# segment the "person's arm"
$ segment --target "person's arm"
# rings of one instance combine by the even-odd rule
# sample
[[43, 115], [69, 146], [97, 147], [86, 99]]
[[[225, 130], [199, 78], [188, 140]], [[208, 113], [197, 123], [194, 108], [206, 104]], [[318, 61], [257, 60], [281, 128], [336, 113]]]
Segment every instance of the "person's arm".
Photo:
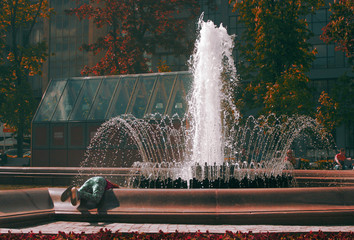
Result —
[[335, 157], [335, 162], [340, 166], [342, 166], [338, 158], [338, 154], [336, 154]]

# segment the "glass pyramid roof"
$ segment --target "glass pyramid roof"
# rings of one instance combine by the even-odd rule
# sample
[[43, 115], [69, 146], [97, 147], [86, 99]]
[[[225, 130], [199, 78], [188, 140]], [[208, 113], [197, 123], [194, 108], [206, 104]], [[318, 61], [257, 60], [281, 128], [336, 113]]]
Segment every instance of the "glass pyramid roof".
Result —
[[171, 116], [175, 114], [183, 116], [186, 110], [187, 106], [186, 96], [191, 86], [192, 80], [192, 76], [190, 72], [170, 72], [168, 73], [140, 74], [136, 75], [109, 76], [93, 77], [81, 77], [52, 80], [49, 85], [35, 114], [33, 122], [61, 122], [104, 121], [116, 116], [124, 114], [131, 114], [138, 118], [142, 118], [146, 115], [158, 113]]

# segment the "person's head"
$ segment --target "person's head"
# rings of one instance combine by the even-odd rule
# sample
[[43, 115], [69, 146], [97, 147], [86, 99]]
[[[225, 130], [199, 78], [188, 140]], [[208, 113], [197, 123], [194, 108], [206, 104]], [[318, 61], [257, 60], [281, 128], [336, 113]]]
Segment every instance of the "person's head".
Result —
[[287, 156], [292, 156], [293, 154], [293, 152], [290, 148], [287, 152]]
[[345, 154], [345, 150], [346, 149], [342, 148], [340, 149], [340, 153]]

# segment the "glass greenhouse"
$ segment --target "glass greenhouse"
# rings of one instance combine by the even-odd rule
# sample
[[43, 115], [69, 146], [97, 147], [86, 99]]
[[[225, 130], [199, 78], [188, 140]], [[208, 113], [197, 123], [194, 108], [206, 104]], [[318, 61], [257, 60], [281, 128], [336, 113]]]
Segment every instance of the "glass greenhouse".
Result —
[[162, 73], [116, 76], [81, 77], [51, 80], [33, 119], [32, 126], [32, 166], [78, 166], [82, 160], [87, 146], [101, 124], [113, 117], [125, 114], [131, 114], [137, 118], [142, 118], [146, 115], [158, 113], [162, 115], [172, 116], [176, 114], [183, 116], [187, 107], [186, 97], [192, 82], [192, 75], [188, 72], [175, 72], [171, 73]]

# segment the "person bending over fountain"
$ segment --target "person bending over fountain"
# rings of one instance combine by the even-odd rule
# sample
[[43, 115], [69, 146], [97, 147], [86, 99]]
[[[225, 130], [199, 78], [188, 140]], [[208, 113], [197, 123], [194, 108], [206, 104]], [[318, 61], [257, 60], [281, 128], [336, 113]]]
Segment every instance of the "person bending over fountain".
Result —
[[104, 178], [100, 176], [95, 176], [97, 177], [92, 177], [85, 182], [78, 190], [78, 188], [74, 186], [70, 186], [62, 193], [61, 197], [61, 201], [63, 202], [67, 200], [70, 196], [72, 206], [76, 206], [77, 202], [83, 200], [96, 202], [94, 203], [99, 204], [100, 201], [102, 197], [105, 192], [106, 191], [113, 188], [119, 188], [119, 185], [111, 182]]

